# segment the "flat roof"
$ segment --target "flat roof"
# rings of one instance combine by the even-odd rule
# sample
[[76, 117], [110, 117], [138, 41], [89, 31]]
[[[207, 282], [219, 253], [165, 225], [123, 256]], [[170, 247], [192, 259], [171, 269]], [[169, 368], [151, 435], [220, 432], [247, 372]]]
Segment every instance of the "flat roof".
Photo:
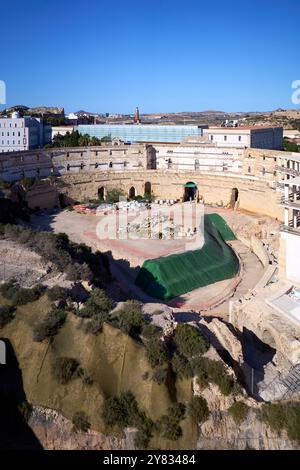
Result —
[[241, 126], [239, 127], [231, 127], [233, 128], [227, 127], [210, 127], [207, 129], [203, 130], [207, 132], [211, 131], [230, 132], [234, 132], [251, 131], [260, 130], [279, 129], [284, 129], [280, 126]]

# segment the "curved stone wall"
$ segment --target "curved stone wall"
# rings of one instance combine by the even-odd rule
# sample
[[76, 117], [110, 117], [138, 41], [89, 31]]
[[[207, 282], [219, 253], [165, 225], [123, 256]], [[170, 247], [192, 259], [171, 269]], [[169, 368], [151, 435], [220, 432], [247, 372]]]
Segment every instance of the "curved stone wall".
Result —
[[11, 181], [16, 181], [25, 176], [30, 177], [46, 178], [50, 176], [56, 177], [56, 185], [58, 192], [65, 195], [72, 200], [95, 199], [109, 188], [122, 188], [125, 194], [143, 195], [151, 189], [154, 195], [159, 198], [179, 199], [183, 198], [183, 185], [190, 180], [197, 185], [199, 195], [203, 198], [205, 203], [216, 204], [226, 207], [231, 202], [235, 203], [236, 207], [252, 212], [266, 215], [283, 220], [283, 209], [279, 206], [280, 194], [272, 186], [272, 182], [268, 180], [257, 171], [257, 175], [249, 175], [244, 168], [238, 173], [191, 170], [178, 170], [173, 168], [156, 170], [156, 160], [154, 147], [150, 145], [136, 144], [128, 146], [123, 144], [115, 145], [110, 144], [97, 147], [48, 149], [0, 154], [0, 179]]
[[146, 183], [150, 183], [152, 192], [156, 198], [182, 199], [184, 191], [184, 184], [189, 181], [193, 181], [197, 186], [199, 193], [207, 204], [217, 204], [225, 207], [229, 205], [232, 197], [232, 191], [237, 189], [237, 207], [250, 212], [266, 215], [283, 221], [283, 209], [279, 206], [280, 194], [272, 188], [268, 183], [257, 178], [239, 175], [216, 173], [169, 170], [148, 170], [116, 172], [112, 171], [94, 172], [83, 172], [79, 175], [63, 175], [57, 179], [57, 186], [60, 192], [65, 194], [73, 200], [82, 200], [88, 198], [94, 199], [98, 197], [98, 191], [102, 188], [106, 190], [112, 188], [121, 188], [128, 196], [131, 187], [135, 188], [135, 195], [144, 195]]

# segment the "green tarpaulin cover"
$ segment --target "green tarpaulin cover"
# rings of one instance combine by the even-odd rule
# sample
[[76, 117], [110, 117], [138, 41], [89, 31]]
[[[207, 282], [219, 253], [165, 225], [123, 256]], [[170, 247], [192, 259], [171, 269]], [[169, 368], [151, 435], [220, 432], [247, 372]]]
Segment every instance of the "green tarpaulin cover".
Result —
[[168, 300], [190, 291], [194, 289], [226, 279], [234, 277], [237, 273], [239, 269], [239, 263], [235, 253], [225, 241], [234, 240], [235, 236], [223, 218], [216, 214], [209, 214], [204, 216], [204, 231], [205, 243], [201, 249], [149, 260], [145, 261], [139, 272], [135, 282], [140, 287], [148, 294], [153, 297], [164, 300]]

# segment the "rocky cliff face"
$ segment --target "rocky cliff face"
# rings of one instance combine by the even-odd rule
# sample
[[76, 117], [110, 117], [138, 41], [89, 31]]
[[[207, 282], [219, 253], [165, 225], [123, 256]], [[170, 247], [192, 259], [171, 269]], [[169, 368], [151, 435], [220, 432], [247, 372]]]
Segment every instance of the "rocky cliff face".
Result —
[[40, 407], [34, 407], [31, 417], [28, 424], [39, 440], [44, 449], [51, 450], [120, 450], [128, 448], [132, 445], [130, 437], [130, 432], [123, 437], [106, 436], [95, 431], [83, 432], [78, 432], [73, 429], [72, 422], [53, 410]]
[[[247, 417], [238, 427], [229, 414], [221, 408], [229, 405], [228, 398], [221, 397], [217, 394], [210, 403], [211, 414], [208, 420], [199, 427], [199, 436], [196, 449], [235, 449], [282, 450], [300, 449], [288, 439], [285, 432], [279, 436], [271, 431], [266, 425], [257, 418], [257, 409], [250, 410]], [[35, 407], [29, 422], [30, 427], [44, 449], [51, 450], [134, 450], [133, 440], [134, 434], [134, 429], [129, 429], [121, 436], [108, 436], [94, 431], [82, 432], [75, 431], [71, 422], [55, 411], [39, 407]], [[210, 392], [206, 395], [213, 396]]]

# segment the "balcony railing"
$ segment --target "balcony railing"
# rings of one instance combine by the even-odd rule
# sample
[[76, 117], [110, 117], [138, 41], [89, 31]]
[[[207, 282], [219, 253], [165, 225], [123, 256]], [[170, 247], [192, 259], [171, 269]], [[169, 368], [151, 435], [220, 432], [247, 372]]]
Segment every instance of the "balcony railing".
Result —
[[296, 194], [296, 198], [294, 198], [294, 194], [289, 194], [288, 197], [284, 196], [283, 195], [281, 199], [280, 202], [281, 205], [287, 205], [291, 207], [294, 207], [300, 210], [300, 194], [299, 190]]
[[286, 167], [279, 165], [275, 165], [275, 169], [278, 171], [283, 173], [289, 175], [296, 177], [296, 176], [300, 176], [300, 171], [295, 170], [291, 168]]
[[280, 225], [280, 231], [286, 232], [288, 233], [292, 233], [300, 236], [300, 226], [296, 227], [293, 227], [293, 225], [292, 221], [289, 221], [289, 225], [288, 226], [284, 224]]

